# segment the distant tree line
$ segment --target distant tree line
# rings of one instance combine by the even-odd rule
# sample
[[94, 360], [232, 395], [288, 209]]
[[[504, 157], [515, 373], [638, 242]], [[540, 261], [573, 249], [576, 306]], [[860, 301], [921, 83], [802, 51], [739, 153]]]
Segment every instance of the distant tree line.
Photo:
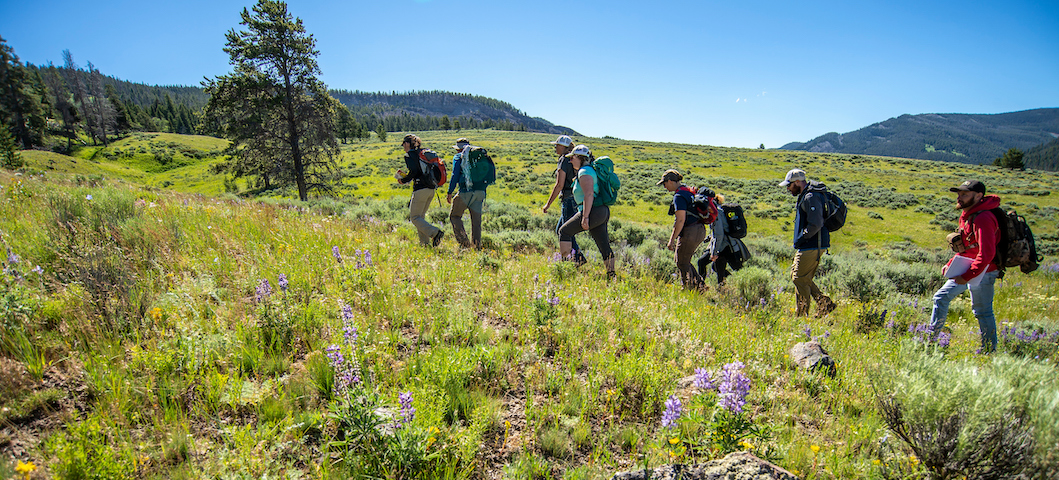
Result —
[[1054, 171], [1059, 170], [1059, 137], [1049, 142], [1037, 146], [1027, 150], [1023, 159], [1026, 168]]

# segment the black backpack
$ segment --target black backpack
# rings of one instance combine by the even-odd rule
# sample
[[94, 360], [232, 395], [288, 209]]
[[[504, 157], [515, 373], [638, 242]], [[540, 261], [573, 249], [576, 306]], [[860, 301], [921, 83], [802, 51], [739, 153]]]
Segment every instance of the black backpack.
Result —
[[830, 232], [836, 231], [843, 227], [845, 223], [848, 211], [845, 202], [836, 194], [832, 192], [822, 183], [808, 183], [807, 190], [814, 193], [822, 193], [825, 199], [824, 204], [825, 208], [824, 215], [824, 227]]
[[732, 203], [725, 203], [719, 207], [721, 214], [725, 215], [727, 220], [727, 228], [725, 232], [728, 236], [741, 239], [745, 237], [747, 233], [747, 224], [743, 209], [740, 204]]
[[[1037, 253], [1035, 242], [1032, 232], [1024, 217], [1019, 215], [1015, 211], [1007, 212], [998, 207], [990, 210], [997, 220], [1000, 236], [996, 249], [996, 264], [1000, 267], [1002, 279], [1004, 270], [1008, 267], [1019, 267], [1023, 273], [1029, 273], [1035, 271], [1044, 257]], [[969, 217], [969, 223], [973, 223], [980, 211]]]

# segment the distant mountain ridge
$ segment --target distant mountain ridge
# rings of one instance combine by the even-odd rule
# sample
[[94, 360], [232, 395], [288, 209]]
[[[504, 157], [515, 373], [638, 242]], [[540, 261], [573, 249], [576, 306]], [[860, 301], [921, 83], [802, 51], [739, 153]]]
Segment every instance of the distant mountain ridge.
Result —
[[[844, 134], [832, 132], [803, 143], [794, 141], [779, 148], [786, 150], [874, 155], [979, 164], [990, 163], [1011, 148], [1017, 148], [1024, 152], [1052, 141], [1059, 136], [1059, 108], [1044, 108], [1001, 114], [937, 114], [903, 115]], [[1027, 167], [1054, 170], [1059, 166], [1059, 158], [1055, 162], [1043, 157], [1036, 166], [1027, 163]]]
[[[492, 128], [504, 130], [520, 130], [554, 134], [579, 135], [575, 130], [554, 124], [543, 118], [531, 117], [507, 102], [482, 96], [441, 91], [422, 91], [402, 93], [366, 92], [331, 89], [330, 94], [348, 107], [354, 118], [370, 130], [374, 130], [378, 123], [383, 123], [389, 131], [408, 130], [442, 130], [441, 118], [448, 116], [451, 122], [462, 119], [461, 128]], [[132, 103], [143, 109], [149, 109], [157, 103], [165, 105], [167, 96], [174, 105], [184, 105], [194, 111], [200, 111], [209, 99], [203, 88], [194, 86], [151, 86], [107, 76], [103, 78], [105, 83], [113, 85], [122, 101]]]
[[[467, 122], [478, 123], [489, 122], [495, 124], [522, 125], [528, 131], [557, 134], [577, 135], [576, 131], [567, 127], [555, 125], [545, 119], [528, 115], [506, 102], [482, 96], [441, 91], [419, 91], [403, 93], [365, 92], [341, 90], [330, 90], [331, 95], [349, 108], [356, 118], [364, 117], [369, 114], [375, 114], [382, 117], [407, 115], [427, 117], [449, 117], [451, 121], [463, 118], [463, 127], [468, 128]], [[501, 128], [505, 130], [513, 130], [513, 128]]]

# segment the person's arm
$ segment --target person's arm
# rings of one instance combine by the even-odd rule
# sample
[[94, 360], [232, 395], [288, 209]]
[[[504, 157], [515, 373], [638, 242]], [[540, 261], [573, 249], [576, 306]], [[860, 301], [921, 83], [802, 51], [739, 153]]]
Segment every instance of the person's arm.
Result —
[[554, 201], [561, 192], [566, 180], [566, 172], [560, 168], [556, 172], [556, 182], [546, 203], [542, 209], [543, 213], [546, 213]]
[[595, 178], [587, 173], [583, 175], [579, 175], [578, 181], [584, 194], [583, 210], [582, 215], [582, 222], [581, 222], [583, 230], [589, 230], [589, 216], [593, 205], [594, 197], [594, 193], [593, 189]]
[[[403, 177], [397, 178], [398, 182], [403, 185], [416, 178], [420, 175], [420, 169], [418, 163], [417, 151], [415, 157], [412, 156], [412, 152], [410, 152], [405, 157], [406, 168], [409, 170], [405, 173]], [[398, 170], [398, 176], [403, 172]]]
[[987, 270], [990, 263], [994, 261], [996, 253], [996, 247], [999, 240], [999, 225], [994, 214], [990, 212], [982, 212], [976, 216], [970, 227], [979, 246], [978, 252], [967, 271], [956, 278], [957, 283], [963, 284], [979, 275]]
[[675, 219], [671, 236], [667, 244], [667, 249], [672, 250], [676, 250], [676, 241], [686, 221], [687, 214], [686, 210], [675, 210], [674, 215]]
[[806, 220], [806, 225], [802, 232], [801, 240], [808, 239], [819, 233], [824, 224], [823, 209], [823, 199], [822, 195], [810, 192], [805, 195], [803, 201], [798, 205], [802, 210]]
[[446, 199], [448, 203], [451, 203], [453, 193], [458, 186], [460, 181], [462, 181], [462, 155], [458, 153], [453, 156], [453, 164], [452, 175], [451, 175]]

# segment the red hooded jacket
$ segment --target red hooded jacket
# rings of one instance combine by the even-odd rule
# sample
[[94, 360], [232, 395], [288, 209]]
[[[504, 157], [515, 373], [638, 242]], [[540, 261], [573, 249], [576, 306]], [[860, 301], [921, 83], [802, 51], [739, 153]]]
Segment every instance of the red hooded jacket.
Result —
[[[958, 255], [974, 259], [967, 272], [960, 276], [966, 281], [986, 272], [998, 270], [995, 258], [997, 245], [1000, 239], [999, 224], [993, 213], [987, 211], [1000, 206], [1000, 198], [995, 195], [987, 195], [976, 205], [969, 210], [964, 210], [959, 219], [959, 227], [963, 235], [963, 240], [966, 250]], [[974, 218], [973, 224], [969, 221], [970, 217], [978, 212], [983, 212]]]

